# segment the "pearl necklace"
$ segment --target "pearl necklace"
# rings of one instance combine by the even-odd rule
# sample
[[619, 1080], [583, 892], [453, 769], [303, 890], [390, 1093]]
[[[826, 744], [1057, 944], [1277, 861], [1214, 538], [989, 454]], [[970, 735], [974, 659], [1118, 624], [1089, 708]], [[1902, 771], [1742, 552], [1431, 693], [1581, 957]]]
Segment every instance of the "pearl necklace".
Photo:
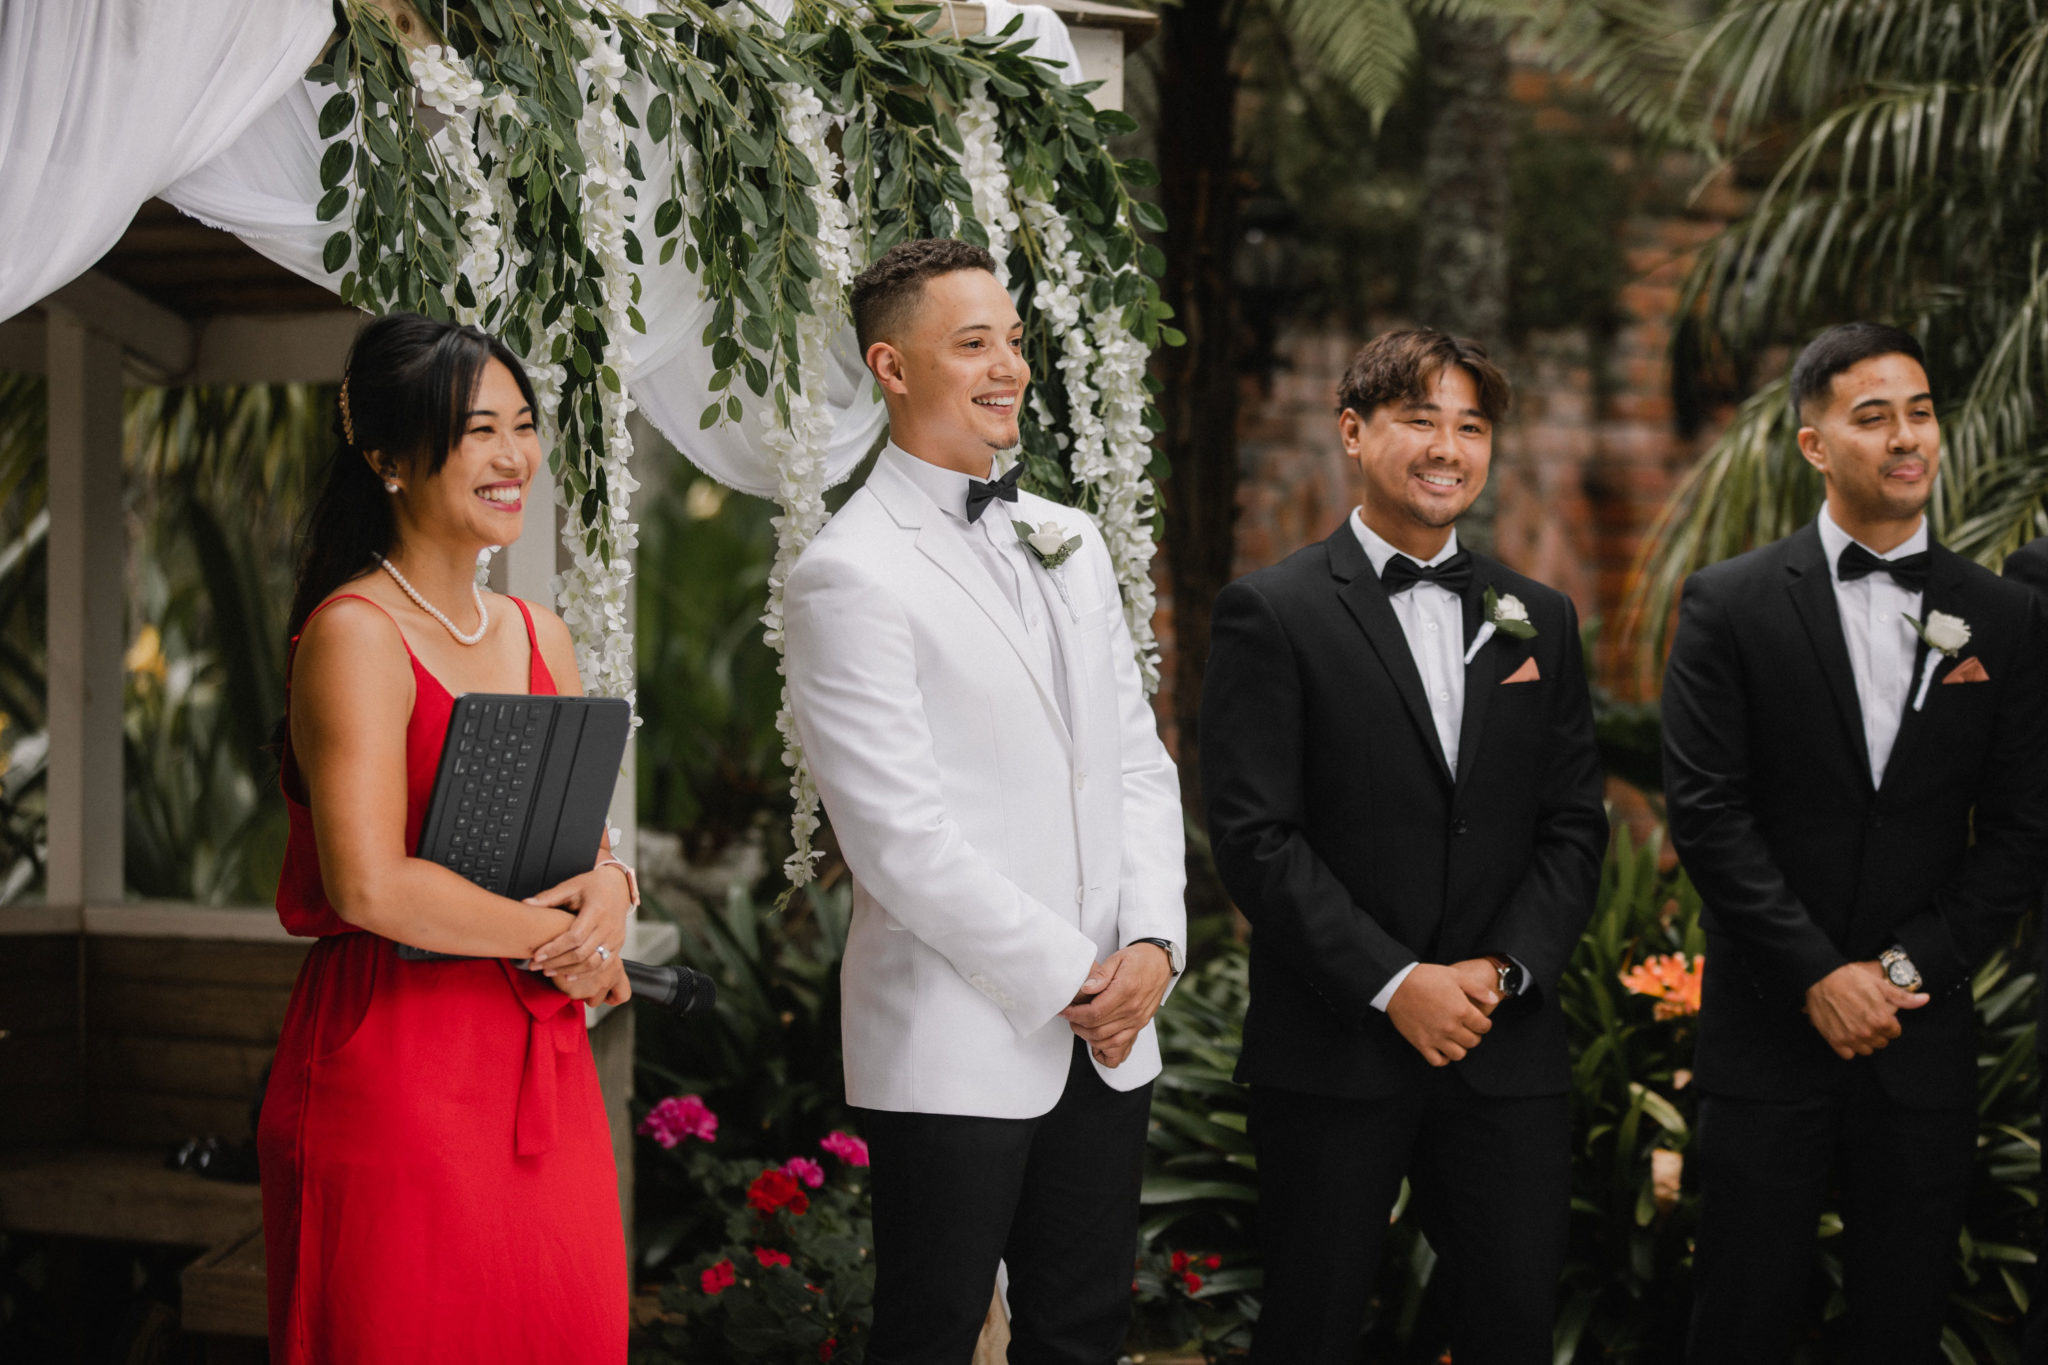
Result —
[[474, 634], [465, 634], [442, 612], [427, 601], [390, 560], [380, 555], [379, 561], [383, 568], [415, 604], [439, 621], [460, 645], [473, 646], [483, 639], [489, 627], [489, 617], [478, 586], [472, 581], [472, 593], [479, 616], [479, 624]]

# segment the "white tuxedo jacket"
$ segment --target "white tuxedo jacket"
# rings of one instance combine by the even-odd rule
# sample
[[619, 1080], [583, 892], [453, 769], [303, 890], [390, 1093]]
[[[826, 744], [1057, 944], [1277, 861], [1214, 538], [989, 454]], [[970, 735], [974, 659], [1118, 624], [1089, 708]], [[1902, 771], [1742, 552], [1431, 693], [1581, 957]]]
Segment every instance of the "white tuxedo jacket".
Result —
[[[1015, 506], [993, 503], [985, 515], [1038, 523], [1055, 519], [1085, 539], [1059, 570], [1071, 607], [1044, 581], [1047, 615], [1064, 651], [1071, 732], [1012, 603], [951, 521], [892, 460], [907, 458], [891, 450], [795, 564], [786, 585], [784, 632], [790, 699], [800, 739], [854, 883], [853, 913], [842, 973], [845, 1071], [849, 1104], [884, 1110], [1021, 1118], [1047, 1113], [1062, 1095], [1075, 1035], [1061, 1017], [1094, 963], [1140, 937], [1185, 942], [1183, 831], [1177, 777], [1143, 693], [1110, 559], [1099, 532], [1086, 514], [1023, 492]], [[1156, 1034], [1148, 1025], [1121, 1067], [1097, 1069], [1112, 1088], [1134, 1090], [1161, 1070]]]

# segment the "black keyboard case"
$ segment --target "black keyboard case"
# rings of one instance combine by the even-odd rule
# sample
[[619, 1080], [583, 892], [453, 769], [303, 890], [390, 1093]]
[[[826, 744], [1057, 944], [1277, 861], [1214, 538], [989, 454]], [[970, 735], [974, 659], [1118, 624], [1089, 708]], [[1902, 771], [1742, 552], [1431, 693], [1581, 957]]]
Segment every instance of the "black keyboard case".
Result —
[[456, 698], [416, 854], [453, 869], [490, 891], [521, 900], [591, 868], [598, 849], [631, 726], [631, 709], [624, 699], [515, 694], [465, 694]]

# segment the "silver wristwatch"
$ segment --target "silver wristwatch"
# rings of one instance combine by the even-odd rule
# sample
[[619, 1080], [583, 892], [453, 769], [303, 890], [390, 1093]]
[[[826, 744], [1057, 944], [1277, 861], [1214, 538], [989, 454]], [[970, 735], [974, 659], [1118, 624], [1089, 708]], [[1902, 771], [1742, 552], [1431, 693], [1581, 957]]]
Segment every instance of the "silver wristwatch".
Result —
[[1132, 946], [1138, 943], [1149, 943], [1160, 947], [1169, 957], [1172, 976], [1177, 979], [1185, 969], [1185, 951], [1177, 944], [1162, 937], [1147, 937], [1134, 940]]
[[1896, 987], [1911, 992], [1919, 992], [1924, 984], [1921, 975], [1902, 946], [1894, 945], [1880, 954], [1878, 961], [1890, 983]]

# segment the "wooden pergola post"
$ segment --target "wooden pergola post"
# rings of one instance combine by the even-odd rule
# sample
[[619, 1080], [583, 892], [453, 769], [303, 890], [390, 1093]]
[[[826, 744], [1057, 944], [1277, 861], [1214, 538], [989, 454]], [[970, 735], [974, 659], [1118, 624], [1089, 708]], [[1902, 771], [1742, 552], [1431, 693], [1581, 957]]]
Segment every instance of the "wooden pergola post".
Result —
[[121, 345], [62, 308], [50, 308], [45, 326], [48, 421], [48, 777], [47, 904], [82, 911], [88, 903], [118, 903], [123, 897], [123, 681], [126, 549], [122, 459], [123, 354]]

